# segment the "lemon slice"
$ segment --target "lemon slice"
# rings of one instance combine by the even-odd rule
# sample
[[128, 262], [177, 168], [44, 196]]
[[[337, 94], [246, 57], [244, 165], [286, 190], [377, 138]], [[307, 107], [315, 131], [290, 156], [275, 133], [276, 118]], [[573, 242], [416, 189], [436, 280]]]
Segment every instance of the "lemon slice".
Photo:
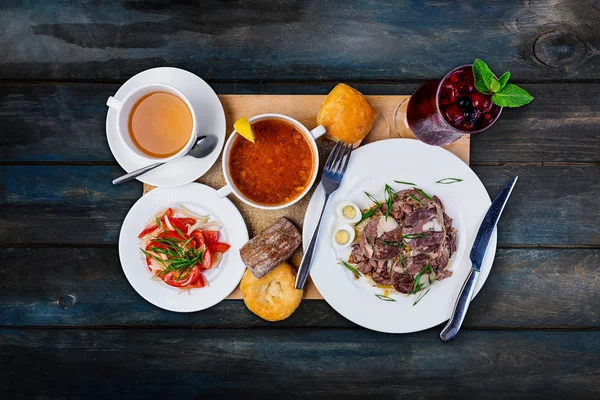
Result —
[[255, 142], [254, 137], [254, 135], [250, 124], [247, 118], [243, 117], [239, 119], [234, 123], [234, 128], [241, 136], [250, 141], [253, 143]]

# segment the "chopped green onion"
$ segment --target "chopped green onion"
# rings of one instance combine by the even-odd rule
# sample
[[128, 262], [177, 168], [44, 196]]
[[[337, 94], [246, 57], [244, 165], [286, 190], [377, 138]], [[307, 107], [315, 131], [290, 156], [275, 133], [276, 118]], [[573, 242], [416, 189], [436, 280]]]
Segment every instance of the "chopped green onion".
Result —
[[415, 183], [407, 182], [400, 181], [396, 180], [394, 180], [395, 183], [408, 185], [415, 186], [417, 185]]
[[432, 197], [430, 196], [421, 189], [414, 187], [414, 190], [418, 192], [420, 194], [425, 198], [429, 200], [432, 200]]
[[361, 219], [353, 226], [357, 226], [359, 225], [363, 222], [368, 219], [380, 208], [381, 204], [380, 204], [378, 205], [377, 205], [363, 213]]
[[367, 192], [366, 191], [364, 192], [367, 197], [374, 203], [379, 206], [381, 206], [381, 203], [378, 201], [371, 195]]
[[387, 184], [385, 184], [384, 193], [385, 191], [385, 200], [387, 207], [386, 215], [385, 216], [387, 221], [387, 217], [388, 218], [391, 212], [392, 207], [393, 203], [393, 196], [394, 196], [396, 192]]
[[430, 289], [426, 290], [428, 291], [422, 292], [421, 292], [413, 304], [413, 306], [417, 305], [426, 294], [429, 293]]
[[419, 203], [420, 205], [424, 207], [424, 204], [416, 197], [410, 193], [409, 192], [409, 197], [410, 197], [415, 201]]
[[355, 268], [346, 262], [342, 260], [339, 260], [341, 264], [349, 270], [354, 274], [355, 279], [359, 279], [361, 275], [361, 273]]
[[381, 300], [389, 302], [396, 302], [396, 300], [384, 295], [380, 294], [375, 294], [376, 297]]
[[440, 180], [435, 182], [435, 183], [444, 184], [451, 184], [461, 182], [463, 181], [463, 179], [455, 178], [445, 178]]

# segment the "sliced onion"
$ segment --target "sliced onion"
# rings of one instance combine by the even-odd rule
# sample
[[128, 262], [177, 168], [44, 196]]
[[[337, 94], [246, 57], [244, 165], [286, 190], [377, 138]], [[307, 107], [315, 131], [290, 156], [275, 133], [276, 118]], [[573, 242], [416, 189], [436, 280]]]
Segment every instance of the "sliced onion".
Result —
[[174, 229], [170, 222], [168, 217], [165, 215], [164, 217], [165, 223], [167, 226], [169, 230], [174, 230]]
[[209, 221], [210, 217], [211, 216], [205, 215], [197, 215], [190, 211], [182, 205], [180, 205], [180, 212], [188, 217], [201, 221], [205, 223]]

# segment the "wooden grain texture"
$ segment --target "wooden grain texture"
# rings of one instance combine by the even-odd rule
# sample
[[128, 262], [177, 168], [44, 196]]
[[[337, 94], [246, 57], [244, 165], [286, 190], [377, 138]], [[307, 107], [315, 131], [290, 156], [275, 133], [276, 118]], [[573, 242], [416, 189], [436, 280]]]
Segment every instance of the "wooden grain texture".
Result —
[[[0, 162], [6, 163], [11, 162], [115, 162], [107, 143], [105, 134], [106, 98], [115, 93], [119, 85], [87, 84], [0, 84], [0, 128], [4, 134], [0, 136]], [[598, 132], [600, 108], [600, 84], [553, 84], [544, 83], [522, 85], [536, 96], [535, 101], [526, 107], [505, 110], [499, 120], [490, 130], [471, 138], [471, 163], [534, 162], [585, 162], [600, 163], [600, 136]], [[216, 91], [225, 94], [325, 94], [335, 85], [331, 84], [212, 84]], [[420, 85], [416, 84], [373, 84], [352, 84], [365, 94], [387, 95], [411, 93]]]
[[[543, 332], [463, 331], [451, 345], [440, 342], [437, 330], [411, 335], [388, 335], [367, 331], [345, 330], [215, 330], [211, 331], [149, 330], [47, 330], [25, 331], [16, 329], [0, 330], [0, 362], [17, 368], [6, 368], [0, 379], [5, 395], [33, 397], [129, 398], [168, 397], [188, 398], [194, 396], [228, 398], [300, 398], [309, 397], [345, 399], [358, 397], [403, 398], [414, 397], [416, 393], [424, 398], [471, 398], [504, 399], [509, 397], [535, 399], [560, 398], [595, 398], [600, 390], [600, 333], [596, 331], [566, 332]], [[27, 374], [18, 368], [27, 365]]]
[[441, 76], [454, 67], [482, 57], [499, 73], [509, 69], [516, 79], [532, 81], [597, 79], [600, 68], [598, 53], [600, 46], [600, 8], [595, 0], [565, 0], [511, 2], [499, 0], [484, 2], [474, 0], [457, 2], [384, 1], [340, 3], [334, 0], [286, 0], [277, 2], [277, 8], [268, 0], [234, 3], [214, 0], [200, 1], [101, 2], [80, 0], [65, 4], [59, 1], [33, 2], [2, 2], [0, 17], [2, 31], [0, 70], [2, 79], [29, 79], [83, 81], [121, 81], [146, 68], [169, 65], [186, 68], [211, 80], [290, 80], [294, 81], [378, 80], [422, 80]]
[[[271, 327], [302, 328], [352, 328], [357, 326], [338, 314], [323, 301], [305, 300], [297, 311], [287, 320], [276, 323], [266, 322], [252, 314], [240, 300], [225, 301], [205, 311], [193, 313], [175, 313], [162, 310], [145, 301], [130, 286], [121, 269], [116, 248], [6, 248], [0, 248], [0, 258], [9, 268], [0, 269], [0, 326], [38, 327], [42, 326], [91, 327], [140, 327], [247, 328]], [[499, 249], [490, 275], [485, 285], [470, 307], [465, 324], [466, 328], [542, 328], [551, 329], [600, 328], [600, 297], [597, 292], [597, 282], [600, 278], [600, 249]]]
[[[132, 205], [141, 196], [141, 184], [135, 182], [114, 187], [110, 180], [122, 173], [120, 167], [108, 166], [36, 166], [0, 165], [0, 205], [3, 211], [0, 217], [0, 244], [115, 244], [124, 217]], [[510, 178], [518, 174], [520, 178], [499, 224], [499, 244], [504, 245], [600, 245], [600, 214], [594, 210], [600, 209], [600, 168], [591, 166], [477, 166], [473, 169], [481, 179], [492, 198]]]

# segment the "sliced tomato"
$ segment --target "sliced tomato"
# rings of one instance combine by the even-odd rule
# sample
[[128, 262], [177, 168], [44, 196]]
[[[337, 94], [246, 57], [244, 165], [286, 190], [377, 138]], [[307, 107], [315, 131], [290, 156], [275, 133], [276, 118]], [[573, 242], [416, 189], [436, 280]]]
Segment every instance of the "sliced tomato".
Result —
[[211, 251], [207, 248], [204, 253], [201, 266], [203, 267], [201, 268], [207, 270], [210, 269], [212, 266], [212, 255]]
[[199, 230], [193, 230], [195, 231], [191, 232], [191, 235], [194, 239], [196, 246], [197, 250], [198, 249], [204, 245], [205, 243], [203, 232]]
[[[150, 241], [152, 242], [149, 242], [145, 249], [147, 251], [152, 251], [151, 249], [152, 247], [157, 248], [163, 248], [167, 247], [162, 244], [156, 242]], [[151, 263], [151, 258], [148, 256], [146, 256], [146, 262], [149, 270], [152, 271], [151, 267], [150, 269]]]
[[206, 286], [206, 280], [202, 274], [201, 272], [195, 282], [191, 282], [187, 287], [192, 288], [201, 288], [205, 286]]
[[223, 253], [227, 252], [228, 249], [229, 251], [230, 246], [229, 244], [220, 242], [215, 242], [217, 243], [208, 243], [207, 245], [209, 250], [213, 253]]
[[183, 239], [180, 233], [175, 231], [162, 231], [158, 236], [159, 238], [172, 239], [181, 240], [185, 240], [189, 239], [189, 236], [184, 232], [182, 232], [183, 236]]
[[205, 241], [206, 244], [214, 243], [218, 242], [219, 236], [219, 231], [209, 230], [205, 230], [203, 231], [202, 231]]
[[142, 231], [138, 236], [140, 239], [144, 237], [152, 232], [157, 229], [157, 225], [155, 224], [151, 224], [142, 230]]
[[192, 225], [196, 223], [196, 220], [192, 218], [180, 217], [171, 217], [169, 218], [172, 222], [173, 219], [175, 219], [179, 221], [185, 225]]
[[195, 283], [198, 278], [201, 274], [201, 271], [199, 266], [196, 264], [186, 276], [179, 280], [177, 278], [178, 274], [176, 273], [170, 272], [162, 276], [161, 277], [163, 281], [167, 284], [171, 286], [178, 287], [185, 287], [191, 283]]
[[186, 224], [181, 221], [180, 219], [173, 217], [169, 217], [169, 220], [171, 224], [175, 229], [185, 233], [187, 232], [187, 228]]
[[170, 208], [168, 208], [165, 212], [163, 216], [165, 216], [165, 215], [170, 218], [171, 218], [173, 214], [173, 210]]

